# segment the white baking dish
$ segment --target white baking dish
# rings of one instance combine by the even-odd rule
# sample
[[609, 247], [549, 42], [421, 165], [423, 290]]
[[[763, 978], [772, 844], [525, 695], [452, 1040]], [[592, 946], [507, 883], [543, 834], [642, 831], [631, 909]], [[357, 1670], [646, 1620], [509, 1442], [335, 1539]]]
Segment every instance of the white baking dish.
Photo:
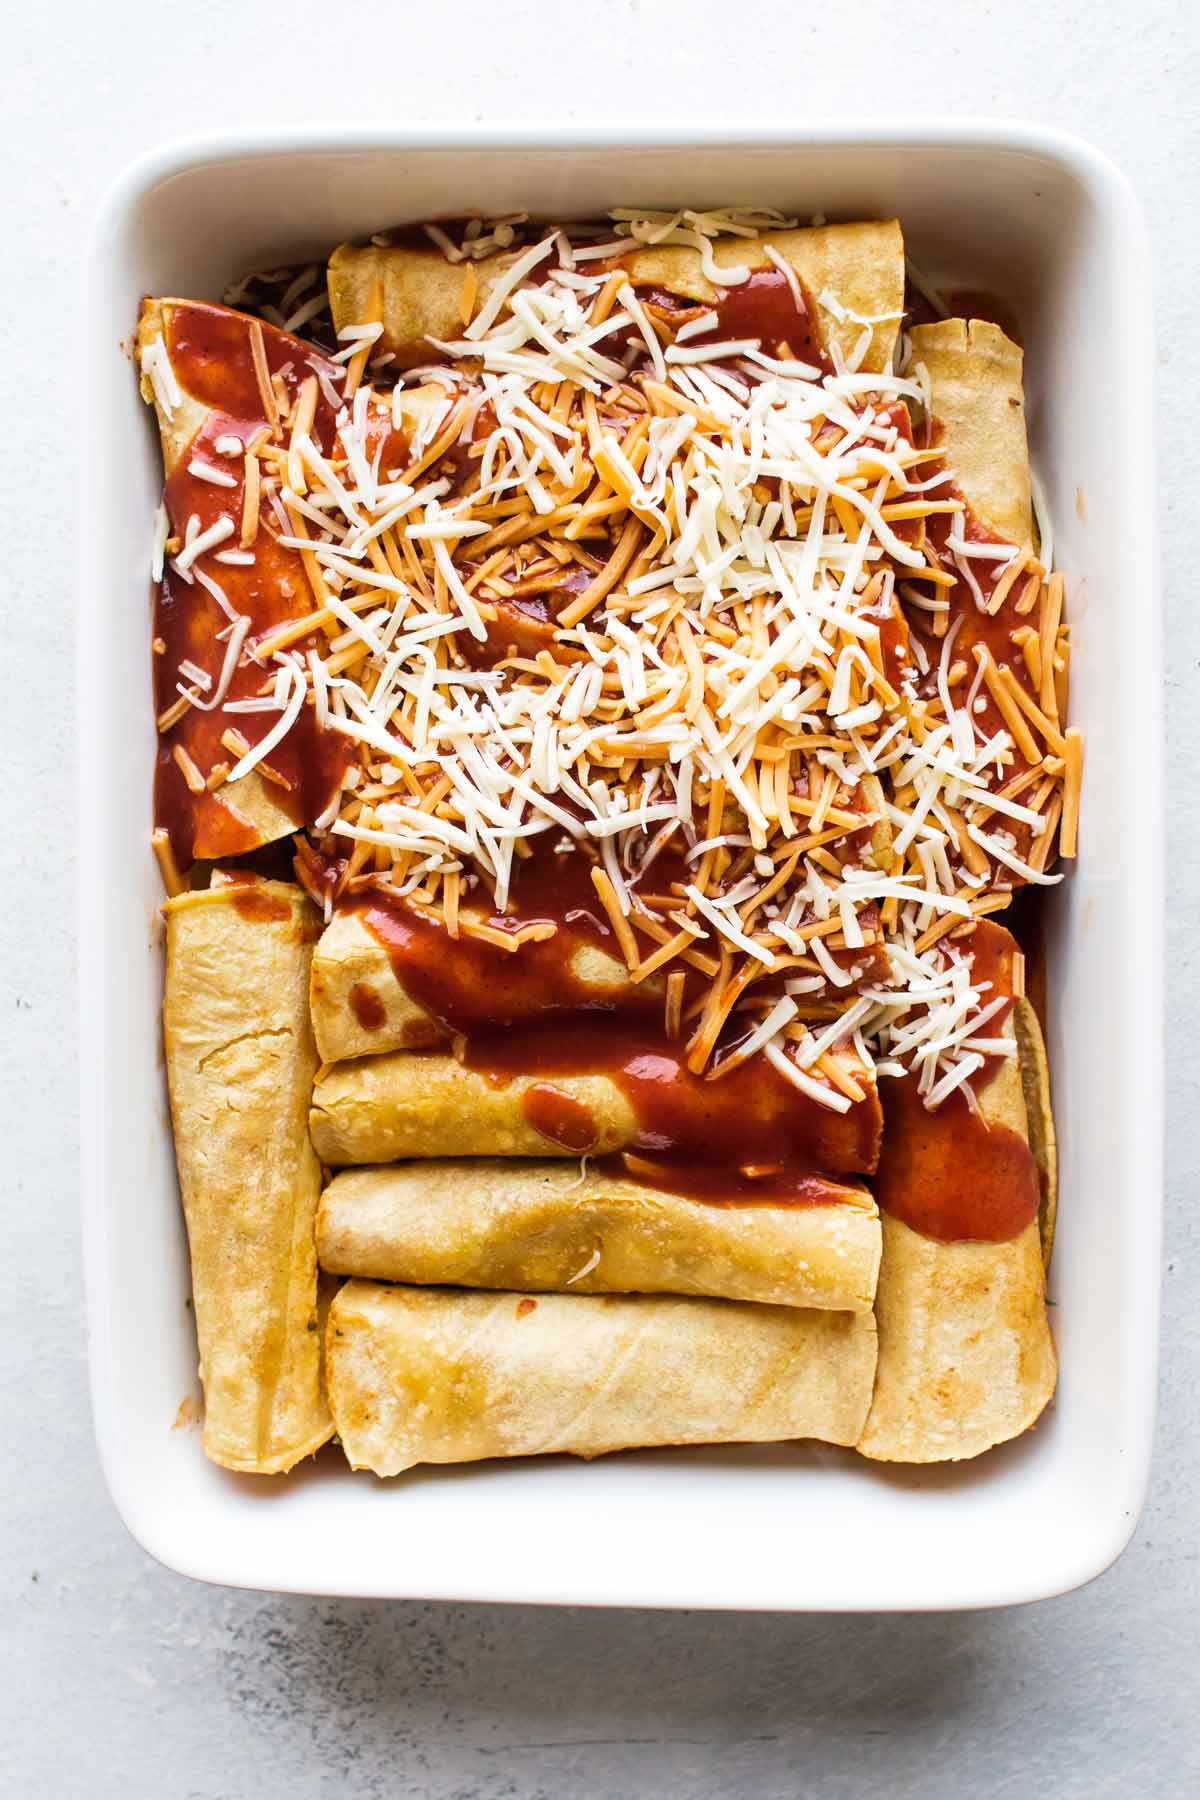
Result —
[[[1152, 470], [1152, 351], [1146, 244], [1136, 203], [1118, 173], [1086, 146], [1031, 126], [855, 123], [776, 134], [730, 127], [693, 140], [644, 130], [621, 140], [572, 128], [528, 136], [306, 128], [174, 147], [141, 162], [109, 195], [92, 240], [84, 321], [91, 392], [78, 568], [83, 881], [80, 914], [83, 1194], [93, 1396], [101, 1459], [117, 1506], [134, 1536], [166, 1565], [202, 1578], [257, 1587], [362, 1595], [766, 1608], [947, 1608], [1028, 1600], [1069, 1589], [1103, 1570], [1128, 1540], [1142, 1503], [1153, 1429], [1161, 1196], [1161, 1009], [1160, 654]], [[160, 1055], [158, 880], [148, 849], [153, 741], [146, 625], [150, 526], [160, 480], [157, 443], [124, 352], [143, 292], [214, 297], [244, 267], [293, 259], [402, 218], [477, 209], [578, 216], [618, 203], [767, 203], [801, 214], [902, 217], [915, 256], [935, 277], [1008, 295], [1024, 324], [1033, 451], [1051, 502], [1075, 635], [1071, 707], [1088, 740], [1079, 867], [1051, 899], [1051, 1051], [1062, 1158], [1060, 1223], [1051, 1286], [1062, 1373], [1057, 1402], [1028, 1439], [962, 1468], [889, 1471], [823, 1448], [641, 1453], [586, 1464], [558, 1459], [414, 1474], [390, 1485], [348, 1474], [333, 1455], [285, 1482], [233, 1477], [205, 1463], [196, 1431], [171, 1427], [195, 1383], [196, 1356]]]

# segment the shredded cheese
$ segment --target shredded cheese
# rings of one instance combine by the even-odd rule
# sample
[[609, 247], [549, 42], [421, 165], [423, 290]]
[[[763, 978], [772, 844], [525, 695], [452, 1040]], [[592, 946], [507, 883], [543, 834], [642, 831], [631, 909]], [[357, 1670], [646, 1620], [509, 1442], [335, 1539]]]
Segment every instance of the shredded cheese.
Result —
[[[828, 370], [777, 357], [757, 338], [720, 334], [720, 301], [673, 320], [611, 260], [639, 244], [687, 245], [717, 292], [744, 282], [747, 266], [717, 261], [713, 246], [787, 224], [773, 213], [615, 212], [610, 237], [572, 228], [521, 242], [522, 219], [471, 225], [460, 243], [434, 225], [426, 233], [449, 262], [464, 264], [460, 339], [435, 346], [433, 362], [383, 387], [370, 354], [383, 332], [381, 291], [341, 334], [346, 392], [310, 377], [288, 413], [269, 378], [260, 329], [251, 346], [271, 442], [220, 439], [217, 455], [245, 457], [242, 517], [188, 533], [172, 565], [185, 579], [211, 557], [248, 557], [262, 523], [304, 562], [313, 609], [259, 642], [264, 694], [226, 707], [276, 711], [272, 728], [227, 771], [232, 782], [262, 763], [311, 701], [321, 724], [352, 744], [353, 769], [319, 829], [353, 848], [349, 874], [419, 898], [455, 935], [485, 903], [505, 910], [517, 865], [540, 845], [589, 855], [597, 899], [635, 981], [663, 976], [665, 1028], [712, 1077], [759, 1053], [808, 1098], [839, 1112], [852, 1105], [863, 1054], [917, 1072], [927, 1105], [966, 1088], [998, 1041], [979, 1034], [992, 1012], [957, 933], [1007, 899], [1015, 880], [1046, 884], [1056, 831], [1068, 856], [1076, 843], [1082, 747], [1057, 710], [1065, 669], [1061, 581], [1014, 549], [967, 536], [960, 501], [937, 496], [952, 470], [905, 431], [906, 407], [929, 402], [925, 372], [864, 374], [858, 365], [875, 325], [823, 294], [825, 309], [864, 326], [862, 345]], [[221, 707], [245, 643], [245, 622], [232, 619], [217, 680], [193, 666], [181, 703]], [[982, 630], [1018, 590], [1042, 605], [1002, 657]], [[147, 345], [141, 360], [164, 415], [175, 401], [166, 353]], [[368, 446], [390, 427], [408, 433], [409, 466], [384, 469]], [[338, 412], [332, 450], [312, 441], [317, 385]], [[951, 514], [944, 558], [922, 544], [923, 521]], [[688, 968], [711, 983], [696, 1011], [684, 995]], [[804, 302], [798, 272], [770, 245], [766, 255]], [[221, 469], [196, 462], [192, 472], [219, 487], [238, 484]], [[655, 887], [667, 850], [688, 871]], [[893, 666], [882, 653], [887, 621], [901, 648]], [[539, 599], [546, 624], [532, 627], [524, 597]], [[474, 265], [501, 250], [483, 285]], [[238, 530], [239, 552], [217, 549]]]

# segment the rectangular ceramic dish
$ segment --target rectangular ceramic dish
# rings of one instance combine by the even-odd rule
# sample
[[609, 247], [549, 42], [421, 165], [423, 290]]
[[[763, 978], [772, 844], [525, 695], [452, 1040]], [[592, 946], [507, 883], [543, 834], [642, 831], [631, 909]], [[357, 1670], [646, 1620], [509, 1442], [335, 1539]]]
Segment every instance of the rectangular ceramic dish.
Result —
[[[1067, 1590], [1100, 1572], [1125, 1546], [1143, 1501], [1153, 1427], [1161, 1209], [1161, 1019], [1160, 646], [1152, 451], [1152, 346], [1146, 246], [1137, 205], [1116, 171], [1086, 146], [1028, 125], [849, 124], [775, 133], [729, 128], [696, 138], [642, 131], [619, 140], [574, 128], [519, 135], [302, 128], [174, 146], [139, 163], [111, 192], [93, 234], [83, 326], [91, 394], [79, 543], [80, 937], [83, 1200], [93, 1396], [99, 1448], [113, 1497], [132, 1534], [163, 1563], [197, 1577], [246, 1586], [356, 1595], [785, 1609], [952, 1608], [1028, 1600]], [[1080, 862], [1049, 903], [1050, 1045], [1063, 1181], [1050, 1294], [1062, 1369], [1058, 1398], [1033, 1434], [969, 1466], [905, 1470], [810, 1446], [628, 1454], [590, 1464], [557, 1459], [419, 1472], [390, 1484], [351, 1474], [332, 1457], [284, 1482], [234, 1477], [207, 1463], [187, 1419], [198, 1398], [195, 1345], [160, 1048], [160, 887], [149, 844], [153, 742], [146, 624], [151, 521], [161, 481], [158, 446], [126, 353], [141, 295], [155, 292], [214, 298], [244, 269], [319, 255], [338, 240], [406, 219], [478, 209], [576, 217], [626, 204], [766, 203], [800, 215], [899, 216], [922, 269], [951, 287], [1002, 292], [1022, 321], [1033, 453], [1052, 508], [1073, 636], [1071, 711], [1087, 740]]]

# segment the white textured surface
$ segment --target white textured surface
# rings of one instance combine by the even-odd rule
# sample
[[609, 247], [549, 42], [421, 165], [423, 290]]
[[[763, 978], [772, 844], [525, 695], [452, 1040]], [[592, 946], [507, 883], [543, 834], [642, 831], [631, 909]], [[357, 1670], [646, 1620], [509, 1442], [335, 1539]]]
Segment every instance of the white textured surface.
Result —
[[[1197, 1386], [1196, 1051], [1189, 1027], [1196, 1004], [1196, 678], [1200, 631], [1185, 562], [1200, 520], [1193, 347], [1200, 262], [1191, 189], [1200, 153], [1200, 20], [1172, 2], [981, 6], [847, 4], [808, 12], [783, 5], [629, 4], [558, 5], [294, 5], [289, 11], [221, 0], [185, 11], [118, 0], [102, 8], [26, 8], [6, 36], [2, 211], [11, 297], [0, 318], [5, 403], [0, 506], [10, 657], [3, 777], [9, 811], [0, 1064], [9, 1227], [0, 1350], [3, 1431], [2, 1792], [220, 1800], [249, 1793], [463, 1796], [963, 1796], [1175, 1796], [1200, 1781]], [[69, 662], [71, 351], [81, 237], [103, 186], [134, 153], [173, 134], [258, 119], [707, 118], [727, 112], [767, 120], [862, 110], [875, 101], [887, 108], [1037, 116], [1090, 136], [1131, 175], [1149, 215], [1156, 256], [1168, 623], [1170, 776], [1169, 1197], [1160, 1452], [1145, 1522], [1120, 1565], [1086, 1592], [1024, 1612], [957, 1617], [839, 1619], [573, 1613], [286, 1600], [201, 1589], [161, 1572], [126, 1540], [100, 1484], [87, 1413], [77, 1240], [69, 837], [73, 802], [70, 727], [47, 683]]]

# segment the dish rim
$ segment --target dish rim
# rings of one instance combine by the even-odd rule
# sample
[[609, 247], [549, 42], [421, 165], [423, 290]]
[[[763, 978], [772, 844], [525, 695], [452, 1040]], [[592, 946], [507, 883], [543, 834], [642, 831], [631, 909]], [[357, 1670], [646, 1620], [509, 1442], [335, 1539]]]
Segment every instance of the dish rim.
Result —
[[[904, 118], [839, 119], [798, 126], [739, 121], [701, 132], [672, 124], [613, 127], [562, 122], [390, 126], [330, 123], [256, 126], [192, 135], [160, 145], [139, 157], [115, 178], [96, 213], [84, 262], [84, 318], [104, 288], [109, 242], [153, 189], [172, 177], [245, 158], [351, 153], [395, 156], [409, 152], [706, 150], [941, 150], [1023, 154], [1056, 166], [1088, 194], [1124, 253], [1128, 304], [1139, 328], [1123, 347], [1125, 403], [1136, 431], [1122, 451], [1130, 513], [1154, 547], [1144, 580], [1145, 624], [1128, 665], [1134, 709], [1145, 738], [1147, 784], [1157, 803], [1129, 822], [1129, 854], [1143, 872], [1145, 937], [1139, 946], [1142, 997], [1135, 1016], [1143, 1071], [1137, 1126], [1143, 1175], [1138, 1268], [1130, 1268], [1121, 1291], [1139, 1316], [1123, 1375], [1136, 1397], [1137, 1436], [1121, 1470], [1121, 1493], [1071, 1562], [1065, 1556], [1053, 1578], [1030, 1583], [1008, 1575], [980, 1576], [977, 1592], [957, 1597], [935, 1592], [921, 1605], [967, 1607], [1034, 1600], [1067, 1591], [1101, 1574], [1125, 1549], [1141, 1513], [1148, 1481], [1155, 1415], [1162, 1217], [1164, 836], [1161, 803], [1163, 742], [1161, 600], [1154, 479], [1153, 335], [1147, 233], [1139, 204], [1127, 179], [1103, 153], [1071, 133], [1025, 121]], [[115, 1199], [101, 1174], [105, 1125], [97, 1060], [103, 1055], [103, 1019], [92, 1001], [88, 973], [106, 953], [102, 916], [81, 879], [78, 892], [81, 1191], [86, 1308], [93, 1414], [101, 1465], [117, 1511], [135, 1539], [165, 1566], [210, 1581], [255, 1585], [228, 1554], [180, 1544], [170, 1524], [155, 1517], [116, 1454], [115, 1394], [111, 1370], [113, 1287], [108, 1277], [109, 1222]], [[87, 371], [90, 401], [80, 486], [75, 607], [80, 868], [88, 869], [104, 833], [108, 762], [93, 752], [109, 735], [111, 702], [82, 678], [104, 613], [95, 604], [88, 550], [100, 525], [98, 479], [89, 472], [111, 441], [101, 392], [101, 341], [93, 330]], [[704, 1605], [803, 1610], [813, 1604], [786, 1592], [777, 1600], [658, 1596], [645, 1592], [542, 1594], [519, 1570], [501, 1577], [492, 1593], [443, 1583], [388, 1585], [385, 1570], [373, 1585], [352, 1588], [295, 1580], [296, 1591], [601, 1604]], [[870, 1603], [848, 1598], [845, 1610], [872, 1610]]]

